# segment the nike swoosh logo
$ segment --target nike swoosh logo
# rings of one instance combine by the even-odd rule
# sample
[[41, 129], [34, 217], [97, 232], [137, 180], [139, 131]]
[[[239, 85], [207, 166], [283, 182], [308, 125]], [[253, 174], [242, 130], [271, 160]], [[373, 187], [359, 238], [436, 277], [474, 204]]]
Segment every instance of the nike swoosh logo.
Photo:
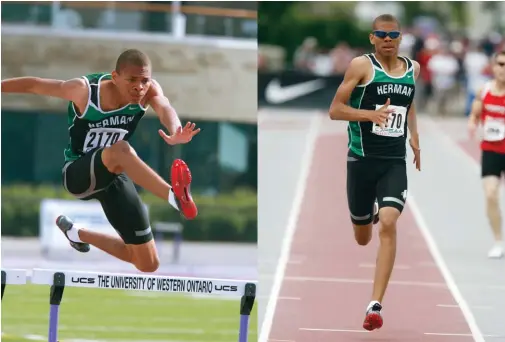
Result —
[[319, 79], [282, 87], [278, 79], [274, 79], [270, 81], [265, 90], [265, 97], [270, 103], [277, 104], [283, 103], [309, 94], [325, 87], [325, 83], [323, 79]]

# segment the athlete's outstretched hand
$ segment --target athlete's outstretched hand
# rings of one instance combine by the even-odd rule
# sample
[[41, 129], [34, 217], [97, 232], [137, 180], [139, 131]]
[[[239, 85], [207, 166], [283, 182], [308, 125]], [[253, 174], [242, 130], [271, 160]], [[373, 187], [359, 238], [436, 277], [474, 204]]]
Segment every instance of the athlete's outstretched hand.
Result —
[[192, 140], [193, 137], [200, 132], [201, 129], [199, 128], [195, 130], [195, 123], [188, 122], [184, 127], [179, 127], [177, 131], [172, 135], [167, 135], [164, 131], [160, 129], [159, 132], [160, 135], [167, 144], [172, 145], [187, 143]]
[[386, 102], [382, 107], [377, 110], [372, 112], [371, 115], [370, 120], [378, 125], [382, 128], [384, 128], [385, 127], [390, 114], [394, 112], [394, 109], [388, 108], [390, 104], [390, 98], [388, 98]]
[[416, 166], [417, 171], [421, 171], [421, 156], [420, 151], [418, 138], [415, 138], [413, 142], [413, 140], [411, 137], [409, 140], [409, 143], [411, 147], [414, 154], [414, 158], [413, 162]]

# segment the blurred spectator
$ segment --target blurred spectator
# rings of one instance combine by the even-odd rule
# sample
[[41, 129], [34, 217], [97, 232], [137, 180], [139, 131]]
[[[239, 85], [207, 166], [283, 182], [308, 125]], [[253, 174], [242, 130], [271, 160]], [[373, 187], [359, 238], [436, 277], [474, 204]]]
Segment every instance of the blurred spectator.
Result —
[[332, 70], [334, 74], [343, 74], [352, 60], [356, 56], [355, 52], [350, 47], [347, 42], [340, 42], [330, 51], [330, 55], [332, 63]]
[[433, 114], [446, 115], [448, 111], [447, 103], [454, 94], [454, 90], [456, 86], [457, 74], [459, 70], [459, 65], [456, 58], [445, 45], [440, 45], [439, 49], [430, 59], [427, 66], [432, 75], [433, 96], [432, 111]]
[[418, 39], [421, 37], [416, 36], [415, 32], [409, 29], [406, 29], [402, 34], [402, 38], [399, 50], [399, 54], [407, 57], [412, 58], [416, 54], [413, 54], [415, 45], [418, 44]]
[[466, 92], [467, 98], [465, 114], [468, 115], [471, 109], [471, 105], [475, 95], [479, 88], [489, 79], [489, 75], [486, 74], [486, 68], [489, 64], [489, 58], [485, 52], [483, 46], [474, 41], [470, 43], [469, 48], [464, 58], [464, 63], [463, 65], [466, 72]]
[[267, 62], [265, 57], [259, 52], [258, 55], [258, 70], [263, 70], [267, 69]]
[[317, 58], [317, 50], [318, 42], [316, 38], [312, 37], [307, 37], [299, 48], [295, 51], [294, 58], [294, 64], [295, 68], [301, 71], [309, 71], [313, 68], [315, 61], [316, 56]]
[[416, 51], [414, 55], [420, 66], [420, 74], [417, 83], [420, 89], [417, 103], [421, 112], [426, 109], [429, 102], [432, 97], [433, 92], [432, 79], [432, 74], [428, 66], [430, 60], [437, 50], [440, 44], [438, 38], [434, 37], [430, 37], [424, 41], [420, 36], [413, 50]]

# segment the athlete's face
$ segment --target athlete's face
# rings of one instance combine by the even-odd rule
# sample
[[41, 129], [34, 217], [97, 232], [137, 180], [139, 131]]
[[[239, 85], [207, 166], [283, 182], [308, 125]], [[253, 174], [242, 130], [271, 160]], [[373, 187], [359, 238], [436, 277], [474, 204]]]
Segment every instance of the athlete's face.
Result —
[[119, 73], [115, 71], [112, 72], [113, 79], [122, 97], [127, 100], [133, 103], [139, 103], [146, 94], [151, 85], [151, 65], [143, 66], [128, 65], [123, 67]]
[[371, 44], [375, 46], [376, 52], [384, 56], [393, 56], [397, 55], [399, 46], [401, 41], [401, 35], [398, 24], [395, 22], [382, 22], [380, 21], [375, 24], [374, 32], [371, 33], [369, 37]]
[[501, 53], [501, 55], [496, 56], [493, 62], [493, 73], [496, 80], [502, 83], [505, 83], [505, 55]]

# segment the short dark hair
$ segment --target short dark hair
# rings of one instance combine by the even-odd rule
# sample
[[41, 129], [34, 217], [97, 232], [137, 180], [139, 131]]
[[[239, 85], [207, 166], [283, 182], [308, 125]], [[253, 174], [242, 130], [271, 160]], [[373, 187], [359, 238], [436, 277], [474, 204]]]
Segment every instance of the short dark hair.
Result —
[[400, 24], [397, 18], [394, 16], [390, 14], [382, 14], [374, 19], [372, 26], [372, 29], [375, 30], [378, 22], [393, 22], [397, 24], [399, 29], [400, 29]]
[[501, 50], [495, 53], [493, 57], [493, 61], [496, 61], [499, 56], [505, 56], [505, 49], [504, 49], [502, 50]]
[[117, 60], [115, 69], [118, 73], [126, 66], [132, 65], [141, 67], [146, 66], [150, 66], [151, 62], [148, 56], [144, 53], [139, 50], [135, 49], [129, 49], [120, 54]]

